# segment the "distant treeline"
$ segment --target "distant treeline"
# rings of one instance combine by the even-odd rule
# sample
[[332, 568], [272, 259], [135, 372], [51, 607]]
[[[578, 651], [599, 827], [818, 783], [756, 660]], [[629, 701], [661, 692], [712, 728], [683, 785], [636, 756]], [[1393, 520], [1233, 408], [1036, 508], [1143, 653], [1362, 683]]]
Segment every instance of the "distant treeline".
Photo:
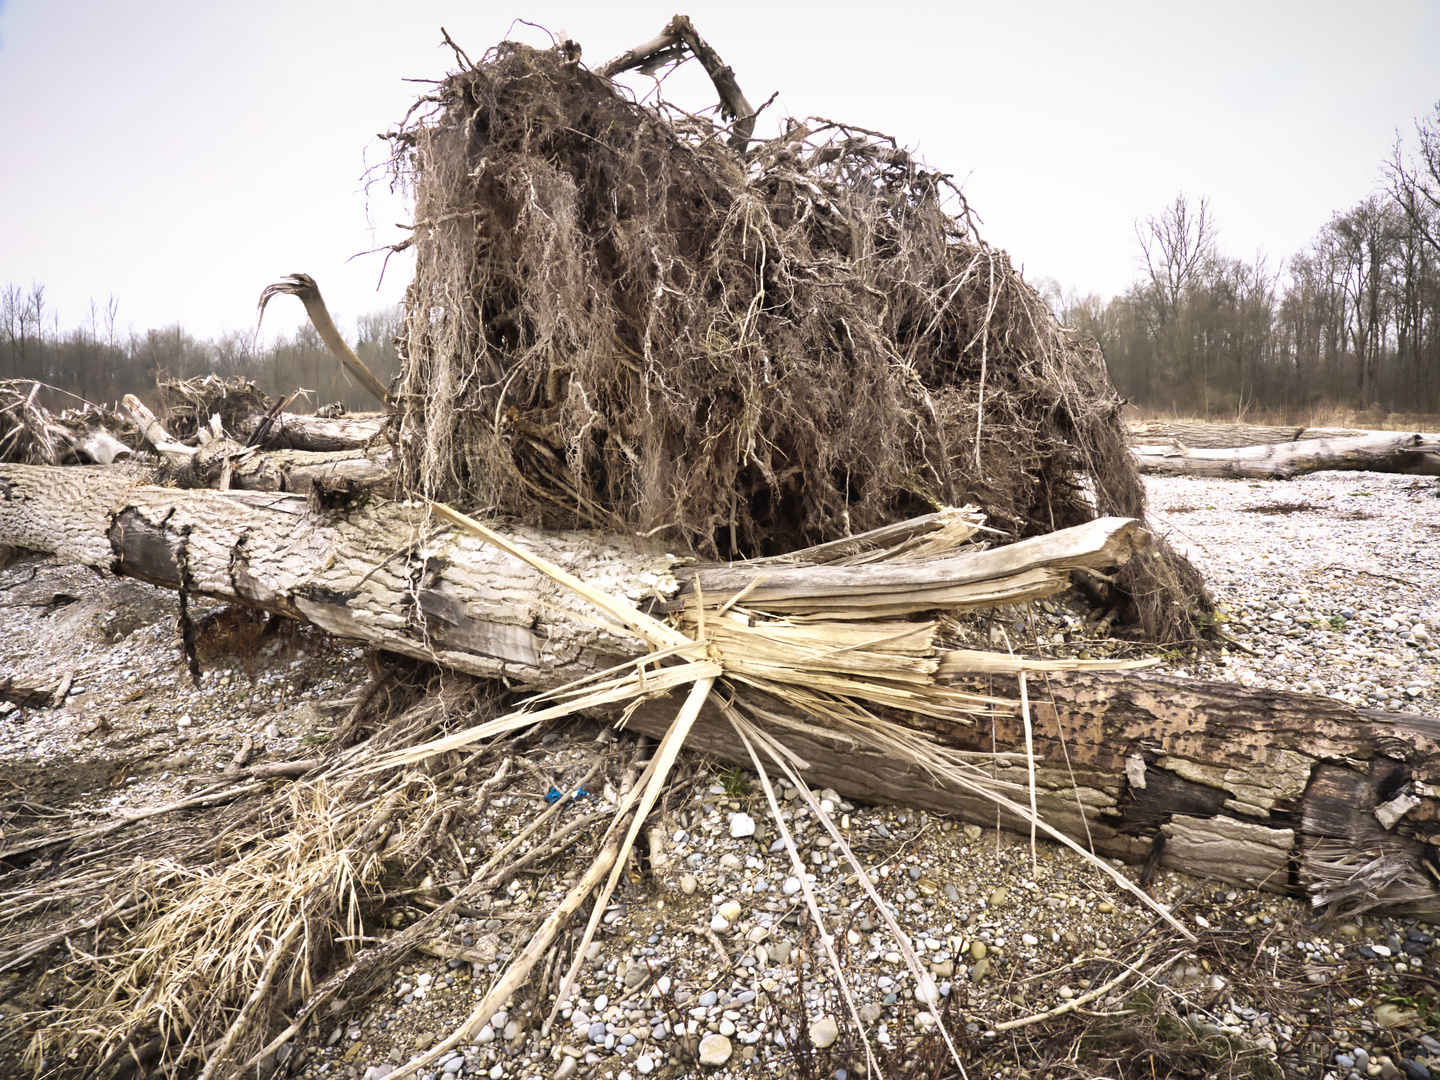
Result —
[[1221, 254], [1208, 201], [1179, 197], [1159, 215], [1136, 224], [1143, 273], [1126, 293], [1106, 302], [1095, 296], [1055, 303], [1066, 323], [1100, 341], [1116, 388], [1140, 407], [1207, 416], [1238, 416], [1252, 410], [1284, 411], [1302, 415], [1332, 407], [1401, 413], [1440, 413], [1440, 106], [1416, 125], [1419, 146], [1411, 150], [1400, 140], [1383, 168], [1386, 189], [1333, 216], [1305, 250], [1274, 266], [1262, 255], [1248, 262]]
[[[56, 313], [48, 306], [43, 285], [34, 283], [27, 289], [14, 285], [0, 286], [0, 379], [33, 379], [98, 404], [114, 404], [129, 392], [152, 404], [158, 380], [194, 378], [208, 374], [249, 378], [274, 399], [303, 388], [312, 394], [291, 406], [294, 411], [310, 411], [319, 405], [341, 401], [349, 411], [377, 410], [379, 403], [344, 373], [308, 323], [287, 340], [283, 338], [268, 346], [258, 346], [249, 332], [232, 331], [212, 340], [198, 340], [178, 325], [138, 333], [118, 328], [120, 305], [114, 296], [102, 307], [93, 302], [81, 327], [62, 332]], [[387, 384], [399, 369], [394, 339], [402, 325], [399, 305], [358, 318], [354, 332], [346, 333], [362, 360]]]
[[[1305, 250], [1278, 264], [1259, 254], [1250, 261], [1223, 255], [1208, 200], [1178, 196], [1172, 205], [1135, 226], [1144, 271], [1125, 294], [1106, 301], [1097, 296], [1063, 298], [1052, 288], [1051, 302], [1068, 325], [1100, 342], [1116, 389], [1138, 406], [1204, 416], [1237, 416], [1252, 412], [1288, 412], [1302, 416], [1331, 408], [1406, 413], [1440, 413], [1440, 108], [1416, 123], [1417, 147], [1398, 142], [1383, 169], [1385, 188], [1331, 219]], [[308, 324], [289, 340], [256, 350], [249, 333], [232, 332], [209, 342], [191, 337], [179, 325], [140, 334], [117, 331], [118, 301], [91, 307], [83, 326], [63, 333], [40, 285], [6, 285], [0, 295], [0, 378], [35, 379], [97, 403], [115, 402], [127, 392], [145, 397], [157, 379], [243, 375], [277, 398], [302, 387], [314, 391], [311, 405], [341, 401], [351, 410], [375, 408], [373, 400], [345, 377]], [[388, 384], [399, 365], [392, 341], [400, 326], [399, 309], [360, 317], [354, 342], [362, 359]]]

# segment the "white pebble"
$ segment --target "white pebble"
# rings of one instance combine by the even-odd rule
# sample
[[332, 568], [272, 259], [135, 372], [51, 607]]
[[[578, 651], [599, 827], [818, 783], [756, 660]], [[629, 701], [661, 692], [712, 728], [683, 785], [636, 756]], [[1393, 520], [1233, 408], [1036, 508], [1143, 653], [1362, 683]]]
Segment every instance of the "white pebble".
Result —
[[738, 812], [730, 817], [730, 834], [732, 838], [743, 838], [753, 836], [757, 828], [755, 820], [748, 813]]

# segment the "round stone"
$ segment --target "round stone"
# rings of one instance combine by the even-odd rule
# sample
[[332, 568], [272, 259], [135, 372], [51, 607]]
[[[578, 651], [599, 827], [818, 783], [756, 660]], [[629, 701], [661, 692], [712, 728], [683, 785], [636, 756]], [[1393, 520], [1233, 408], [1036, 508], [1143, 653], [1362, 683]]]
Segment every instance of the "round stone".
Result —
[[914, 995], [917, 1001], [926, 1005], [933, 1005], [940, 997], [939, 990], [934, 980], [927, 977], [921, 980], [914, 990]]
[[713, 1067], [724, 1065], [732, 1055], [733, 1048], [729, 1039], [722, 1035], [712, 1033], [707, 1035], [700, 1041], [699, 1050], [699, 1060], [702, 1065]]
[[826, 1016], [813, 1021], [809, 1026], [809, 1038], [816, 1049], [825, 1049], [832, 1045], [838, 1037], [839, 1032], [838, 1025], [832, 1017]]

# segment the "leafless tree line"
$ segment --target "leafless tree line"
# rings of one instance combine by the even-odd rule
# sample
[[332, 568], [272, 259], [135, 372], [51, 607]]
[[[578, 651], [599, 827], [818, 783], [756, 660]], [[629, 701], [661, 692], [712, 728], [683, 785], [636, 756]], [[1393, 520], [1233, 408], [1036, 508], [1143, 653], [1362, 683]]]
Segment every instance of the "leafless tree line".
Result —
[[[1222, 254], [1209, 201], [1179, 195], [1170, 206], [1135, 225], [1142, 272], [1126, 293], [1106, 301], [1095, 295], [1057, 303], [1069, 325], [1100, 342], [1116, 387], [1138, 405], [1206, 416], [1241, 416], [1251, 411], [1287, 411], [1301, 416], [1329, 407], [1389, 412], [1440, 413], [1440, 109], [1417, 122], [1413, 148], [1400, 139], [1383, 167], [1384, 188], [1332, 217], [1305, 250], [1276, 265], [1261, 253], [1249, 261]], [[100, 403], [143, 392], [159, 378], [244, 375], [275, 397], [306, 388], [316, 403], [342, 401], [350, 410], [373, 407], [364, 391], [346, 380], [308, 324], [289, 339], [258, 348], [250, 333], [233, 331], [213, 340], [197, 340], [178, 325], [138, 333], [119, 330], [117, 298], [90, 305], [81, 325], [64, 333], [40, 283], [26, 289], [14, 284], [0, 288], [0, 378], [33, 379]], [[387, 383], [399, 367], [393, 342], [400, 321], [399, 309], [362, 316], [357, 322], [357, 353]]]
[[[231, 331], [213, 339], [198, 339], [178, 325], [138, 332], [120, 328], [120, 302], [112, 295], [103, 305], [92, 301], [81, 324], [63, 332], [57, 311], [49, 304], [43, 284], [32, 284], [28, 289], [10, 283], [0, 288], [0, 379], [34, 380], [96, 403], [116, 402], [129, 392], [144, 398], [158, 380], [212, 375], [248, 377], [273, 397], [283, 397], [301, 388], [311, 392], [311, 406], [340, 400], [350, 411], [375, 408], [373, 397], [343, 374], [312, 327], [305, 324], [289, 339], [282, 338], [269, 345], [258, 343], [250, 331]], [[393, 308], [357, 318], [354, 340], [357, 354], [387, 384], [399, 369], [394, 340], [400, 329], [400, 308]]]
[[1259, 254], [1249, 262], [1222, 254], [1209, 202], [1180, 196], [1159, 214], [1136, 224], [1142, 273], [1127, 292], [1106, 302], [1094, 295], [1062, 304], [1064, 319], [1102, 344], [1115, 386], [1140, 406], [1208, 416], [1237, 416], [1256, 409], [1305, 414], [1328, 406], [1384, 412], [1440, 412], [1440, 106], [1416, 124], [1417, 148], [1399, 139], [1383, 170], [1385, 186], [1348, 210], [1336, 213], [1304, 250], [1278, 265]]

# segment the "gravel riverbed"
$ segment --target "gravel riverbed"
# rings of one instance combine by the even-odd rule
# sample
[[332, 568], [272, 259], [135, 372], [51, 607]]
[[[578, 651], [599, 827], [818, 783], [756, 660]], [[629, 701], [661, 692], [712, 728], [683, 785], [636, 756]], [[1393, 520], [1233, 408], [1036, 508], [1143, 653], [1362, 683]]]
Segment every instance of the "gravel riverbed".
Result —
[[[906, 936], [898, 943], [863, 898], [852, 871], [798, 792], [780, 789], [783, 824], [794, 834], [798, 868], [753, 776], [691, 761], [664, 808], [647, 866], [636, 866], [617, 892], [574, 990], [544, 1034], [549, 1004], [521, 993], [420, 1076], [511, 1078], [860, 1075], [853, 1020], [830, 978], [821, 933], [828, 934], [854, 987], [859, 1018], [891, 1075], [917, 1072], [941, 1015], [955, 1031], [970, 1077], [1146, 1076], [1137, 1027], [1094, 1040], [1080, 1057], [1036, 1015], [1076, 1005], [1099, 1026], [1132, 1023], [1137, 997], [1184, 1024], [1190, 1040], [1245, 1061], [1249, 1076], [1427, 1077], [1440, 1059], [1440, 968], [1434, 928], [1398, 918], [1321, 922], [1300, 902], [1161, 871], [1150, 891], [1200, 937], [1184, 946], [1147, 907], [1069, 850], [1042, 842], [1033, 860], [1028, 839], [900, 809], [851, 805], [834, 791], [819, 794]], [[336, 706], [366, 678], [360, 652], [308, 632], [264, 641], [245, 662], [218, 657], [195, 690], [173, 645], [174, 598], [134, 582], [108, 581], [49, 561], [21, 560], [0, 571], [6, 630], [0, 643], [0, 679], [75, 673], [62, 707], [0, 714], [0, 769], [31, 801], [107, 815], [175, 798], [187, 777], [221, 771], [247, 737], [264, 761], [301, 757], [333, 726]], [[1329, 472], [1282, 482], [1149, 478], [1152, 521], [1194, 560], [1210, 584], [1235, 647], [1165, 662], [1176, 673], [1334, 696], [1361, 707], [1440, 714], [1435, 696], [1440, 657], [1440, 489], [1434, 479]], [[573, 857], [514, 878], [481, 909], [464, 909], [440, 939], [364, 1000], [354, 999], [280, 1052], [282, 1075], [381, 1080], [444, 1039], [468, 1019], [489, 981], [526, 942], [524, 914], [558, 900], [587, 866]], [[461, 883], [472, 862], [543, 809], [548, 787], [568, 792], [597, 760], [632, 749], [630, 737], [578, 722], [533, 738], [523, 778], [455, 830], [455, 859], [427, 889]], [[1066, 603], [1005, 612], [1020, 639], [1058, 652], [1105, 651]], [[0, 1075], [14, 1075], [29, 982], [0, 982]], [[611, 793], [596, 784], [565, 815], [598, 809]], [[802, 875], [827, 920], [815, 927], [801, 903]], [[921, 979], [904, 963], [905, 946], [920, 959]], [[1157, 1075], [1206, 1075], [1201, 1066]]]

